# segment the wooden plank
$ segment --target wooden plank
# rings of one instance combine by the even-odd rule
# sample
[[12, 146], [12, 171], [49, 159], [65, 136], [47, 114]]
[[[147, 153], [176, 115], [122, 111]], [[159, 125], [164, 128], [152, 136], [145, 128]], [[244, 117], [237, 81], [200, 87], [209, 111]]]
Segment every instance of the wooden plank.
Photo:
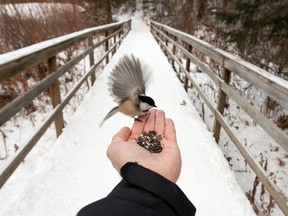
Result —
[[253, 106], [229, 85], [223, 82], [221, 85], [221, 91], [222, 89], [225, 93], [227, 95], [237, 103], [244, 111], [262, 127], [286, 152], [288, 152], [288, 135], [271, 121], [267, 118], [259, 111]]
[[269, 72], [267, 72], [247, 62], [243, 62], [246, 64], [241, 64], [239, 63], [245, 60], [242, 60], [241, 58], [240, 62], [236, 62], [232, 59], [225, 59], [224, 64], [224, 66], [235, 73], [240, 77], [256, 86], [260, 89], [264, 90], [268, 95], [279, 103], [285, 108], [288, 109], [288, 81], [285, 81], [285, 80], [275, 76], [272, 74], [265, 74]]
[[[113, 37], [114, 39], [114, 44], [120, 44], [121, 40], [123, 40], [123, 38], [120, 34], [124, 29], [123, 25], [122, 27], [118, 28], [119, 29], [115, 31], [111, 34], [105, 37], [105, 38], [93, 45], [92, 37], [90, 38], [89, 38], [88, 42], [89, 46], [93, 48], [94, 49], [100, 46], [104, 43], [106, 42], [106, 44], [108, 40]], [[90, 66], [94, 65], [94, 56], [93, 52], [89, 54]], [[95, 73], [92, 73], [91, 76], [91, 80], [92, 86], [96, 79], [95, 74]], [[117, 43], [116, 37], [118, 33], [120, 35], [119, 38], [120, 38], [118, 42]], [[113, 46], [114, 48], [113, 52], [116, 52], [117, 46]], [[128, 31], [127, 32], [128, 34]]]
[[5, 166], [1, 169], [0, 176], [0, 188], [1, 188], [13, 173], [16, 169], [21, 163], [26, 156], [31, 150], [42, 136], [54, 120], [55, 114], [56, 116], [56, 111], [53, 111], [48, 118], [47, 118], [39, 129], [37, 129], [37, 132], [33, 134], [32, 138], [25, 144], [18, 149], [12, 157], [11, 155], [11, 161]]
[[288, 211], [287, 200], [284, 195], [280, 192], [267, 176], [266, 177], [265, 172], [258, 164], [248, 152], [237, 136], [235, 134], [229, 125], [225, 120], [223, 116], [216, 110], [215, 114], [217, 119], [220, 123], [225, 131], [237, 148], [241, 154], [245, 159], [246, 163], [247, 162], [254, 172], [258, 177], [275, 201], [279, 206], [285, 215], [288, 215]]
[[[47, 119], [43, 123], [33, 136], [29, 140], [25, 145], [21, 146], [16, 153], [11, 159], [9, 163], [1, 169], [0, 176], [0, 189], [13, 173], [26, 156], [31, 150], [42, 136], [58, 114], [60, 111], [61, 113], [63, 109], [69, 102], [81, 86], [95, 70], [98, 65], [108, 56], [111, 51], [117, 47], [117, 45], [121, 43], [123, 39], [128, 33], [128, 31], [120, 37], [119, 41], [114, 44], [90, 69], [80, 80], [76, 86], [69, 92], [65, 98], [62, 103], [58, 104]], [[66, 72], [65, 68], [69, 67], [69, 63], [74, 65], [74, 61], [78, 60], [78, 62], [88, 54], [94, 50], [90, 46], [87, 50], [64, 66], [59, 69], [48, 77], [52, 77], [50, 78], [49, 83], [53, 83], [62, 73]], [[38, 95], [42, 91], [33, 89], [37, 93], [33, 93]], [[44, 82], [48, 84], [49, 81], [42, 81]]]
[[120, 30], [124, 30], [122, 28], [113, 33], [107, 36], [100, 41], [93, 45], [93, 49], [96, 49], [94, 48], [98, 47], [109, 40], [110, 39], [116, 35], [118, 35], [116, 34], [122, 31]]
[[[184, 71], [189, 78], [191, 82], [200, 96], [213, 114], [216, 116], [217, 120], [222, 126], [241, 154], [258, 177], [275, 201], [279, 206], [285, 215], [288, 214], [288, 209], [287, 200], [284, 195], [280, 192], [265, 174], [265, 172], [250, 155], [243, 145], [239, 139], [235, 134], [220, 112], [214, 108], [205, 94], [195, 81], [194, 81], [192, 77], [188, 76], [189, 75], [182, 64], [164, 44], [164, 43], [155, 33], [154, 36], [168, 52], [169, 54]], [[229, 85], [222, 81], [220, 86], [225, 93], [230, 96], [228, 93], [234, 91]], [[225, 86], [223, 89], [222, 86]]]
[[[174, 41], [174, 40], [170, 38], [165, 35], [163, 36], [168, 38], [166, 39], [170, 40], [168, 41], [177, 47], [177, 49], [178, 49], [188, 58], [196, 65], [205, 73], [212, 79], [217, 86], [220, 86], [221, 79], [214, 73], [204, 64], [196, 57], [191, 53], [189, 52], [178, 43]], [[160, 35], [164, 34], [161, 32], [159, 32]], [[155, 30], [158, 31], [160, 30]]]
[[124, 23], [130, 23], [126, 21], [96, 27], [87, 29], [67, 35], [52, 39], [36, 44], [14, 51], [1, 55], [0, 56], [0, 82], [4, 81], [14, 76], [18, 73], [36, 65], [64, 50], [68, 48], [74, 44], [84, 40], [93, 35], [107, 30], [114, 27], [120, 26]]
[[49, 75], [39, 83], [36, 85], [31, 89], [19, 96], [0, 110], [0, 126], [2, 125], [18, 112], [26, 105], [41, 93], [45, 90], [52, 84], [56, 81], [58, 77], [59, 77], [65, 73], [69, 70], [92, 51], [92, 50], [93, 49], [89, 48], [88, 49], [70, 61], [65, 65], [64, 65], [57, 69], [53, 74]]
[[166, 50], [168, 53], [175, 61], [178, 65], [183, 71], [192, 84], [192, 86], [196, 89], [200, 96], [204, 101], [205, 103], [209, 108], [213, 114], [217, 111], [216, 109], [210, 101], [202, 90], [197, 83], [190, 75], [186, 70], [185, 68], [177, 58], [177, 57], [173, 55], [173, 54], [165, 44], [164, 40], [163, 42], [156, 34], [154, 35], [161, 44]]
[[168, 26], [157, 23], [153, 21], [152, 22], [153, 25], [160, 26], [168, 32], [189, 44], [190, 44], [196, 49], [210, 57], [221, 65], [228, 69], [232, 72], [234, 72], [239, 76], [249, 82], [253, 84], [259, 88], [264, 90], [267, 94], [279, 103], [284, 107], [288, 109], [288, 81], [280, 78], [240, 58], [222, 50], [206, 42], [199, 39], [188, 34], [172, 28]]
[[[218, 77], [203, 64], [190, 53], [179, 44], [176, 43], [170, 38], [167, 39], [172, 43], [175, 43], [175, 46], [183, 52], [187, 57], [191, 58], [193, 63], [194, 63], [213, 80], [216, 84], [216, 85], [221, 86], [221, 91], [222, 89], [228, 96], [233, 98], [233, 99], [237, 104], [241, 105], [242, 109], [249, 115], [278, 143], [283, 147], [285, 151], [288, 151], [288, 136], [279, 128], [269, 120], [254, 107], [248, 102], [244, 100], [240, 95], [240, 97], [236, 96], [238, 95], [230, 86], [224, 85], [223, 85], [223, 81]], [[223, 86], [226, 88], [226, 91], [224, 91]], [[163, 33], [159, 32], [160, 33], [163, 35]], [[288, 97], [287, 100], [288, 102]]]
[[122, 41], [125, 35], [123, 35], [119, 41], [115, 44], [98, 60], [96, 64], [94, 64], [86, 74], [82, 77], [71, 91], [67, 94], [62, 103], [58, 104], [54, 109], [49, 116], [32, 136], [28, 141], [28, 142], [19, 148], [18, 150], [7, 165], [0, 169], [0, 188], [6, 183], [9, 178], [21, 163], [23, 160], [32, 149], [48, 128], [54, 120], [57, 115], [62, 111], [82, 85], [95, 70], [97, 66], [99, 66], [100, 63], [104, 61], [106, 57], [117, 45], [121, 41]]

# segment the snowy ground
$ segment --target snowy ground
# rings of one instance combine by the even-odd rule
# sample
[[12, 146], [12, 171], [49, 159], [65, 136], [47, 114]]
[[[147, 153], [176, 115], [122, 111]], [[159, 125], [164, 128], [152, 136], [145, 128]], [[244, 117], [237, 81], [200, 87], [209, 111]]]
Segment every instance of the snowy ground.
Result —
[[[132, 22], [132, 29], [117, 52], [97, 80], [94, 86], [88, 93], [72, 119], [58, 140], [37, 161], [33, 160], [28, 156], [23, 163], [0, 191], [0, 216], [6, 216], [27, 215], [31, 216], [60, 215], [75, 215], [78, 210], [85, 205], [107, 195], [121, 178], [113, 168], [106, 156], [106, 150], [112, 136], [123, 126], [129, 126], [133, 125], [133, 120], [120, 114], [118, 114], [107, 121], [101, 129], [98, 128], [99, 123], [110, 109], [115, 105], [107, 90], [107, 78], [110, 72], [121, 56], [127, 53], [132, 53], [142, 59], [151, 66], [153, 73], [152, 80], [146, 94], [153, 97], [159, 109], [163, 109], [168, 117], [173, 119], [176, 126], [178, 141], [182, 155], [183, 166], [181, 175], [178, 184], [197, 208], [197, 215], [246, 216], [255, 215], [247, 199], [235, 179], [221, 151], [216, 144], [211, 133], [207, 129], [164, 55], [150, 33], [148, 28], [140, 19], [135, 18]], [[42, 147], [37, 145], [31, 153], [34, 154]], [[185, 101], [187, 105], [181, 105]]]

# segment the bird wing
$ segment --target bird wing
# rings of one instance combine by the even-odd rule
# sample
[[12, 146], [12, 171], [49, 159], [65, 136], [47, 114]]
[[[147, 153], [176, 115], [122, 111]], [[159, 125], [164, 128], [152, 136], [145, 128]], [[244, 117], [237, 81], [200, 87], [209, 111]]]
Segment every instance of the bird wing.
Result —
[[141, 64], [138, 58], [135, 58], [132, 54], [131, 56], [125, 55], [120, 59], [118, 63], [113, 70], [109, 78], [109, 82], [108, 83], [110, 92], [112, 97], [114, 97], [114, 101], [119, 104], [124, 101], [128, 99], [132, 99], [134, 101], [139, 103], [138, 95], [142, 94], [145, 95], [145, 87], [146, 79], [148, 79], [148, 76], [145, 76], [145, 81], [144, 79], [143, 70], [142, 72]]

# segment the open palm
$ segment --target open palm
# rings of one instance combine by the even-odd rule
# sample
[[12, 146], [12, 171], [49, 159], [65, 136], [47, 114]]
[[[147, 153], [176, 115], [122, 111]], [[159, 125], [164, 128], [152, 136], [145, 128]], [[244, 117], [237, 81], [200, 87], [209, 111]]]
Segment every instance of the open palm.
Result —
[[[165, 113], [161, 110], [152, 109], [147, 115], [139, 117], [141, 121], [135, 121], [132, 129], [124, 127], [112, 138], [112, 142], [107, 149], [107, 155], [118, 172], [120, 172], [121, 167], [128, 162], [136, 162], [140, 165], [156, 172], [174, 183], [178, 180], [181, 168], [181, 158], [179, 149], [177, 143], [175, 127], [173, 121], [170, 119], [165, 118]], [[158, 135], [163, 135], [163, 143], [164, 147], [162, 153], [152, 153], [137, 144], [136, 145], [136, 140], [143, 131], [148, 132], [154, 129]]]

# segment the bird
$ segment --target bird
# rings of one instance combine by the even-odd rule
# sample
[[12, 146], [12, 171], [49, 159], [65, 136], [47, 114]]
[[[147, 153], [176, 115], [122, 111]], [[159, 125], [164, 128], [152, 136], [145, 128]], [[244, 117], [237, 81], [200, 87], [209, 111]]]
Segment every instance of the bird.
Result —
[[138, 57], [137, 59], [133, 54], [129, 55], [126, 54], [121, 58], [112, 71], [108, 79], [108, 83], [110, 94], [118, 105], [109, 111], [108, 113], [102, 121], [99, 126], [101, 127], [104, 123], [108, 119], [115, 114], [119, 112], [123, 114], [134, 118], [135, 121], [141, 121], [138, 117], [146, 114], [152, 108], [157, 107], [154, 100], [150, 97], [145, 95], [145, 91], [147, 83], [150, 77], [150, 75], [146, 69], [146, 72]]

